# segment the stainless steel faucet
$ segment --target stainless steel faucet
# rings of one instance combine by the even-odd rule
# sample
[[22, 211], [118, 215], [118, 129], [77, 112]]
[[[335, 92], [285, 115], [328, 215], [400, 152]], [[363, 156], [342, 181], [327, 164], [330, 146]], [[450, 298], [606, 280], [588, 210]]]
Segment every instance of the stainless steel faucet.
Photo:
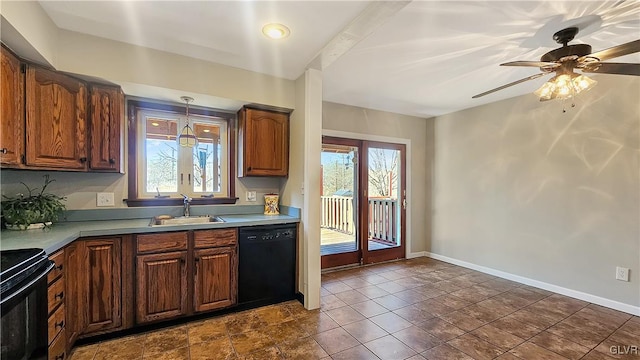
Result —
[[183, 216], [185, 217], [189, 217], [190, 215], [190, 201], [193, 199], [188, 196], [183, 194], [180, 194], [183, 196], [184, 202], [184, 211]]

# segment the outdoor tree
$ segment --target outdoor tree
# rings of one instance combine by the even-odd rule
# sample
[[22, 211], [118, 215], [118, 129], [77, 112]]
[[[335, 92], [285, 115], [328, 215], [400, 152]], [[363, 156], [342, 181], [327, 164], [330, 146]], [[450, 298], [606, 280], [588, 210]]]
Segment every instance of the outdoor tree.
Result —
[[388, 197], [394, 197], [396, 190], [397, 192], [398, 172], [398, 151], [376, 148], [370, 148], [368, 153], [369, 159], [369, 196]]

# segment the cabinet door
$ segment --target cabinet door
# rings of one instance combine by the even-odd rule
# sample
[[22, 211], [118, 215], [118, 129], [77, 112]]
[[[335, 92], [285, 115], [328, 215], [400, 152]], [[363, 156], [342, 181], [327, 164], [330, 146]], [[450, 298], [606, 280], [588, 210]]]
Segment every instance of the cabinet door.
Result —
[[21, 165], [21, 157], [24, 153], [23, 149], [24, 143], [24, 98], [23, 100], [24, 78], [20, 61], [2, 46], [1, 51], [1, 67], [0, 90], [1, 96], [0, 119], [0, 162], [3, 166], [10, 167], [15, 167]]
[[195, 285], [194, 307], [196, 312], [206, 311], [230, 306], [236, 303], [237, 295], [237, 262], [236, 247], [221, 247], [223, 248], [203, 249], [194, 251], [195, 270], [194, 281]]
[[124, 113], [122, 108], [124, 102], [123, 95], [119, 88], [94, 85], [91, 88], [90, 131], [90, 151], [91, 155], [89, 167], [93, 170], [99, 170], [112, 171], [116, 172], [121, 170], [121, 124]]
[[246, 108], [241, 110], [239, 140], [242, 145], [241, 155], [243, 158], [239, 167], [240, 176], [287, 176], [288, 172], [289, 144], [289, 114]]
[[186, 251], [144, 255], [137, 256], [136, 265], [136, 316], [137, 322], [141, 323], [170, 318], [186, 314], [187, 310], [187, 290]]
[[28, 67], [26, 77], [26, 166], [82, 171], [87, 169], [87, 151], [86, 86], [81, 82], [68, 76], [51, 71], [35, 67]]
[[84, 240], [78, 243], [81, 247], [82, 263], [81, 275], [84, 277], [80, 307], [84, 312], [82, 334], [117, 328], [122, 324], [121, 307], [121, 238], [108, 238], [103, 239]]
[[82, 273], [80, 265], [80, 253], [78, 247], [78, 241], [76, 241], [64, 248], [64, 272], [66, 292], [65, 305], [67, 310], [65, 316], [66, 343], [66, 349], [69, 351], [77, 339], [80, 332], [83, 319], [80, 304], [80, 294], [79, 290], [82, 285]]

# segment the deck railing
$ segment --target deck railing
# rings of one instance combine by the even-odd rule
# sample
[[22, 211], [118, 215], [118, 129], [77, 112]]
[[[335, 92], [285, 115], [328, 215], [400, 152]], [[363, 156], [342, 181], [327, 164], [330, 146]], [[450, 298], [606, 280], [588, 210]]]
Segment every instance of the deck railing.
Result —
[[353, 197], [333, 196], [321, 196], [322, 210], [322, 214], [321, 227], [349, 234], [354, 234], [354, 223], [355, 219], [353, 211]]
[[396, 207], [397, 202], [395, 199], [383, 198], [369, 198], [368, 205], [369, 218], [368, 229], [368, 233], [369, 239], [377, 240], [385, 243], [394, 244], [396, 243], [397, 224], [396, 215], [397, 210]]
[[[368, 203], [368, 235], [369, 239], [392, 244], [396, 244], [397, 222], [397, 200], [388, 198], [369, 198]], [[321, 196], [322, 212], [321, 227], [344, 233], [350, 234], [354, 233], [355, 219], [353, 197], [333, 196]]]

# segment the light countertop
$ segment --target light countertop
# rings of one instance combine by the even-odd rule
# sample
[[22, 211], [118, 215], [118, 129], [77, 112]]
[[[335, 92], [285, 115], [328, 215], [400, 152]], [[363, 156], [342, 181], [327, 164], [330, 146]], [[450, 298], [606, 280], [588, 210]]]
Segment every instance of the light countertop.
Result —
[[283, 215], [244, 214], [235, 214], [233, 215], [217, 215], [226, 222], [180, 225], [149, 226], [151, 218], [108, 220], [75, 221], [55, 223], [50, 229], [39, 229], [20, 231], [3, 230], [0, 234], [0, 251], [17, 249], [34, 248], [43, 248], [49, 255], [80, 237], [118, 235], [175, 231], [195, 230], [264, 225], [271, 225], [291, 223], [296, 223], [300, 221], [298, 217]]

